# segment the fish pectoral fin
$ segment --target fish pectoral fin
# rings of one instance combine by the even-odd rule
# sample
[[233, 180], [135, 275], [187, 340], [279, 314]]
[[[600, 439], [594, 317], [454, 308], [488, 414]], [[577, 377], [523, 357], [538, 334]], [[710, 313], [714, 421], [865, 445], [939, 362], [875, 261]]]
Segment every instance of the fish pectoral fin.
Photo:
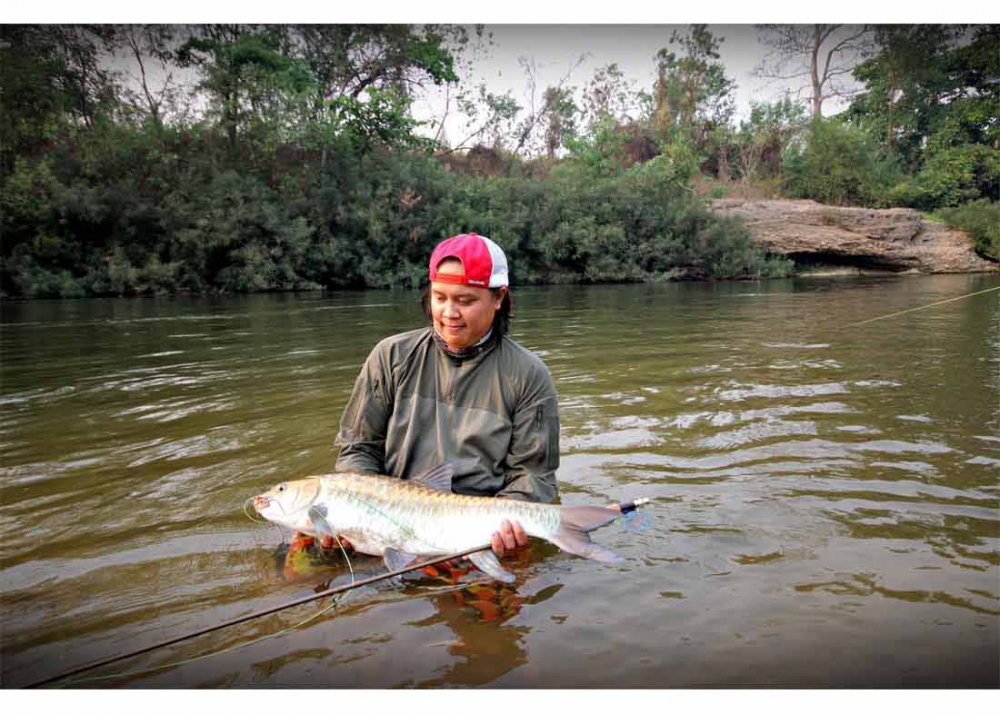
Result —
[[327, 511], [325, 506], [311, 506], [308, 511], [308, 515], [313, 524], [317, 534], [335, 537], [335, 533], [326, 519], [326, 515]]
[[488, 575], [503, 582], [508, 583], [514, 582], [515, 576], [511, 573], [503, 568], [493, 552], [490, 550], [472, 552], [468, 557], [477, 568]]
[[383, 557], [386, 567], [391, 571], [399, 570], [408, 566], [416, 560], [417, 556], [412, 554], [396, 550], [392, 548], [386, 548], [383, 553]]
[[433, 467], [424, 473], [413, 479], [414, 483], [419, 483], [425, 486], [448, 493], [452, 493], [452, 482], [454, 475], [454, 471], [452, 465], [446, 462]]

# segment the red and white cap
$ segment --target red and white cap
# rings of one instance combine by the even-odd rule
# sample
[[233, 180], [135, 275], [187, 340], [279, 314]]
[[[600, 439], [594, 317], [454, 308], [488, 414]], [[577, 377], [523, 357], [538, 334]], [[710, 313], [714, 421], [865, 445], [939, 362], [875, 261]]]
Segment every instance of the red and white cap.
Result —
[[[442, 282], [488, 288], [508, 287], [508, 266], [506, 257], [502, 249], [490, 239], [473, 233], [454, 236], [441, 242], [434, 250], [430, 259], [430, 280]], [[437, 268], [445, 258], [456, 258], [461, 261], [464, 269], [464, 275], [438, 274]]]

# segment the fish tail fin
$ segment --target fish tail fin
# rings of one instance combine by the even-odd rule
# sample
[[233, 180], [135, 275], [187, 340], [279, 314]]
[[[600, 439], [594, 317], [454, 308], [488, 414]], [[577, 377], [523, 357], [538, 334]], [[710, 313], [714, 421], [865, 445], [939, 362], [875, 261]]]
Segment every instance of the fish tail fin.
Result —
[[608, 523], [621, 515], [617, 510], [596, 506], [561, 506], [560, 511], [560, 527], [549, 540], [564, 551], [606, 563], [625, 563], [623, 558], [610, 550], [592, 542], [586, 533]]

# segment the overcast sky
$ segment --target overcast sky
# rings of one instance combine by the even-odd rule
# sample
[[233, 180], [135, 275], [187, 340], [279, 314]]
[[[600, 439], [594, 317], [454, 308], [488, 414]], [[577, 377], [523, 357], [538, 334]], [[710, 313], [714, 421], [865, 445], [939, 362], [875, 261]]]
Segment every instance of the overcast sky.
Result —
[[[530, 102], [524, 69], [518, 63], [518, 57], [533, 59], [537, 68], [537, 103], [546, 86], [558, 84], [584, 53], [589, 55], [572, 73], [567, 84], [580, 90], [589, 83], [596, 69], [616, 62], [627, 78], [635, 82], [636, 89], [652, 90], [656, 75], [654, 55], [667, 45], [674, 29], [685, 35], [691, 25], [486, 25], [485, 32], [492, 32], [494, 44], [489, 48], [489, 57], [477, 63], [473, 76], [473, 82], [486, 81], [491, 92], [501, 94], [512, 89], [514, 99], [524, 107]], [[767, 101], [780, 98], [788, 83], [774, 82], [752, 76], [754, 68], [769, 50], [757, 41], [757, 32], [753, 25], [721, 25], [708, 25], [714, 37], [724, 39], [719, 50], [728, 77], [736, 82], [736, 104], [738, 117], [748, 117], [751, 101]], [[443, 91], [430, 91], [427, 99], [416, 103], [415, 113], [420, 119], [440, 118], [444, 109]], [[461, 117], [450, 117], [445, 128], [452, 142], [461, 140]], [[836, 113], [842, 106], [831, 100], [824, 107], [824, 114]], [[791, 89], [798, 89], [798, 83], [793, 81]]]
[[[533, 62], [536, 69], [536, 103], [540, 103], [545, 87], [557, 85], [569, 74], [564, 86], [575, 87], [578, 101], [597, 69], [615, 62], [636, 90], [652, 91], [656, 75], [654, 58], [657, 51], [668, 46], [679, 54], [684, 52], [668, 41], [675, 30], [685, 36], [691, 25], [610, 25], [488, 24], [483, 28], [484, 53], [477, 57], [470, 74], [461, 79], [474, 86], [484, 81], [492, 93], [502, 95], [509, 91], [521, 107], [528, 107], [531, 101], [529, 85], [520, 58]], [[751, 101], [767, 101], [780, 98], [787, 87], [794, 90], [803, 86], [801, 81], [783, 82], [754, 77], [753, 70], [769, 50], [758, 41], [754, 25], [710, 24], [709, 28], [715, 38], [721, 39], [720, 54], [728, 77], [736, 82], [735, 94], [737, 118], [748, 117]], [[413, 109], [417, 119], [437, 123], [445, 114], [445, 90], [428, 83], [426, 96], [418, 97]], [[467, 118], [459, 114], [453, 102], [446, 121], [446, 137], [453, 145], [468, 136]], [[118, 70], [135, 77], [139, 73], [133, 57], [121, 56], [110, 61]], [[191, 88], [197, 80], [196, 72], [173, 67], [173, 80]], [[156, 84], [162, 83], [163, 71], [153, 63], [147, 67], [148, 77]], [[829, 99], [824, 105], [824, 114], [837, 113], [844, 105]], [[432, 134], [434, 130], [427, 128], [422, 132]], [[485, 42], [491, 33], [492, 44]], [[471, 38], [476, 36], [469, 25]]]
[[[517, 62], [522, 57], [534, 62], [537, 69], [536, 103], [547, 86], [558, 84], [583, 54], [587, 57], [574, 69], [566, 84], [577, 88], [577, 99], [597, 69], [615, 62], [637, 89], [652, 90], [655, 77], [655, 53], [668, 45], [673, 29], [685, 34], [691, 24], [605, 24], [613, 22], [636, 22], [637, 17], [657, 18], [656, 11], [647, 11], [645, 2], [636, 5], [630, 0], [617, 0], [596, 14], [579, 3], [571, 3], [572, 11], [556, 10], [565, 3], [537, 0], [531, 5], [546, 8], [543, 12], [512, 10], [521, 0], [506, 0], [488, 7], [449, 3], [429, 5], [422, 3], [389, 4], [388, 9], [378, 7], [379, 0], [365, 2], [312, 14], [270, 3], [262, 14], [251, 2], [230, 5], [213, 12], [183, 10], [184, 21], [206, 22], [451, 22], [463, 25], [470, 14], [475, 21], [486, 20], [485, 30], [493, 36], [487, 55], [475, 64], [472, 75], [462, 78], [474, 85], [485, 81], [490, 91], [500, 96], [510, 90], [515, 101], [526, 107], [530, 100], [524, 69]], [[723, 4], [699, 11], [690, 4], [666, 14], [684, 20], [707, 21], [714, 37], [724, 39], [719, 50], [729, 78], [736, 82], [735, 94], [737, 119], [748, 116], [751, 102], [779, 99], [786, 89], [801, 90], [802, 81], [783, 82], [754, 77], [753, 70], [770, 49], [758, 42], [755, 22], [810, 22], [835, 18], [810, 18], [799, 1], [776, 12], [768, 5], [722, 0]], [[828, 12], [843, 14], [845, 6], [854, 12], [849, 21], [902, 22], [962, 22], [990, 20], [982, 15], [999, 15], [996, 10], [984, 12], [978, 0], [950, 0], [947, 6], [939, 4], [935, 15], [914, 16], [913, 9], [884, 11], [877, 0], [867, 0], [859, 6], [851, 7], [852, 0], [839, 0]], [[45, 18], [56, 22], [178, 23], [179, 17], [135, 16], [133, 2], [123, 5], [131, 10], [124, 13], [112, 3], [110, 15], [91, 4], [62, 4], [62, 10]], [[439, 120], [445, 113], [444, 91], [430, 85], [427, 95], [414, 104], [414, 114], [421, 120]], [[452, 144], [466, 137], [465, 120], [452, 107], [446, 126], [446, 135]], [[46, 5], [50, 0], [35, 0], [29, 5], [18, 5], [13, 21], [39, 21], [19, 14]], [[843, 109], [846, 103], [830, 99], [823, 104], [824, 115], [834, 114]], [[189, 72], [175, 71], [175, 78], [189, 84], [195, 78]], [[710, 17], [690, 18], [693, 12], [727, 19], [713, 23]], [[565, 18], [573, 22], [594, 24], [553, 24], [553, 18]], [[175, 0], [159, 9], [185, 5], [189, 0]], [[487, 20], [498, 16], [497, 8], [508, 8], [499, 12], [501, 25]], [[965, 2], [977, 8], [970, 18]], [[331, 8], [327, 3], [315, 7]]]

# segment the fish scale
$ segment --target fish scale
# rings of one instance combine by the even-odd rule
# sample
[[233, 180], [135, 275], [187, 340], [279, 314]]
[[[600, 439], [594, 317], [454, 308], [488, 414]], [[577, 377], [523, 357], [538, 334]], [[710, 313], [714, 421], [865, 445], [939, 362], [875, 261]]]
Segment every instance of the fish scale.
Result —
[[[445, 554], [488, 543], [490, 535], [498, 529], [503, 519], [520, 522], [528, 535], [545, 538], [555, 533], [559, 526], [558, 512], [553, 507], [505, 499], [494, 499], [446, 493], [396, 479], [365, 474], [346, 473], [320, 477], [323, 495], [331, 512], [336, 508], [339, 515], [330, 517], [343, 523], [342, 532], [359, 551], [380, 555], [385, 546], [406, 552], [425, 554]], [[382, 548], [371, 544], [371, 540], [386, 541]]]
[[[609, 563], [623, 562], [619, 556], [591, 541], [588, 532], [615, 519], [620, 513], [607, 507], [541, 504], [505, 498], [460, 495], [451, 492], [452, 468], [446, 464], [434, 468], [413, 481], [366, 473], [340, 472], [280, 484], [253, 499], [259, 514], [267, 519], [310, 535], [337, 535], [347, 538], [358, 552], [386, 557], [387, 565], [418, 556], [438, 556], [489, 545], [493, 534], [499, 531], [504, 520], [519, 523], [527, 535], [548, 540], [567, 552]], [[514, 577], [502, 568], [490, 551], [469, 555], [476, 565], [493, 577], [510, 581]]]

